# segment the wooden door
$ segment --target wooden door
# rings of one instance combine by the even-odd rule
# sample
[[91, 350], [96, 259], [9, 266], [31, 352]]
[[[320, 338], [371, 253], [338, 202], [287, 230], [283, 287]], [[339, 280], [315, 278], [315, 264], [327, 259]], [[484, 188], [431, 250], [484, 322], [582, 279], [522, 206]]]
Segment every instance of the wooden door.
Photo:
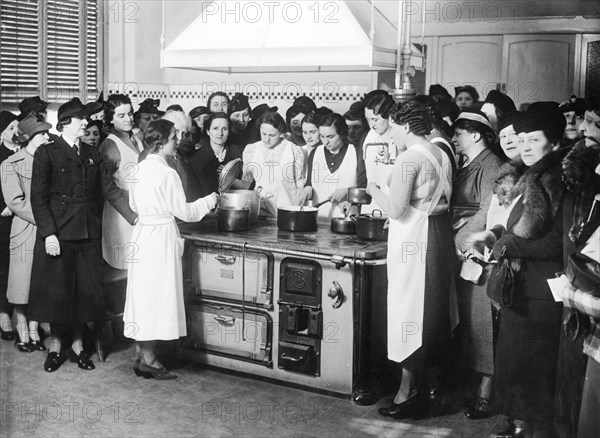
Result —
[[488, 92], [496, 88], [497, 83], [501, 82], [500, 70], [502, 51], [502, 36], [470, 36], [466, 37], [440, 37], [438, 44], [437, 72], [436, 77], [437, 81], [432, 83], [440, 83], [447, 88], [450, 94], [454, 95], [454, 87], [461, 85], [472, 85], [478, 90], [481, 100], [485, 99]]
[[539, 34], [534, 35], [508, 35], [504, 37], [502, 71], [503, 81], [506, 85], [506, 92], [515, 102], [518, 109], [524, 104], [539, 101], [551, 101], [562, 102], [568, 99], [573, 92], [576, 36], [564, 34], [548, 35]]

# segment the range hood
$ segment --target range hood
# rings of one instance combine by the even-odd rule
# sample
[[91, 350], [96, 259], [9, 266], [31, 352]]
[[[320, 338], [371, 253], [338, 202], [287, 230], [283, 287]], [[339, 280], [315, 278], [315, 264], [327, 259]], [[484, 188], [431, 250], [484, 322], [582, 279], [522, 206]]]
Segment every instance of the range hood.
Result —
[[[297, 1], [262, 2], [247, 1], [221, 2], [203, 2], [202, 13], [165, 48], [161, 49], [161, 67], [191, 69], [231, 73], [276, 72], [377, 71], [396, 69], [396, 37], [389, 39], [390, 47], [375, 46], [373, 37], [378, 30], [374, 22], [374, 11], [371, 2], [364, 2], [371, 14], [369, 35], [344, 1], [311, 2]], [[393, 27], [393, 36], [398, 31]], [[381, 20], [382, 25], [391, 26]]]

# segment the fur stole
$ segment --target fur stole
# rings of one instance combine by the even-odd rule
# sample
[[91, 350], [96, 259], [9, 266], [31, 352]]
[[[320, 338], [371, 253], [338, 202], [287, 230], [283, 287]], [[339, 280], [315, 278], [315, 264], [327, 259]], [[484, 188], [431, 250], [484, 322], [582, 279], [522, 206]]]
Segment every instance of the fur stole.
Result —
[[507, 196], [506, 201], [512, 202], [518, 195], [522, 195], [523, 212], [511, 231], [518, 236], [529, 239], [537, 239], [547, 234], [555, 220], [563, 220], [556, 216], [562, 204], [565, 193], [565, 187], [562, 181], [562, 167], [561, 163], [568, 151], [563, 148], [548, 154], [526, 170], [516, 183]]

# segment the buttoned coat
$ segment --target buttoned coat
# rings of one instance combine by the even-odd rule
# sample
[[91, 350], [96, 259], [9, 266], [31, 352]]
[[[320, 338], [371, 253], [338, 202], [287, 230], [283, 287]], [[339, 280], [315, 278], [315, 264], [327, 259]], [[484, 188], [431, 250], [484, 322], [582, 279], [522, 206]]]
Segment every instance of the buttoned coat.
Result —
[[1, 164], [1, 179], [2, 193], [8, 207], [14, 213], [10, 236], [10, 258], [7, 295], [9, 302], [16, 304], [27, 304], [28, 302], [34, 246], [36, 238], [36, 227], [31, 206], [30, 198], [33, 161], [33, 156], [26, 149], [22, 149], [8, 158]]

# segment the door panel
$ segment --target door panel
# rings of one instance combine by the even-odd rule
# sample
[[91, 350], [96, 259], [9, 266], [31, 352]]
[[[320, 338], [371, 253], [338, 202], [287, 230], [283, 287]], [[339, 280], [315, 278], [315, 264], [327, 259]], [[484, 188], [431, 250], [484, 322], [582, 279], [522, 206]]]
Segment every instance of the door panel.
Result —
[[575, 61], [575, 35], [509, 35], [504, 37], [504, 50], [503, 75], [506, 79], [506, 92], [515, 102], [518, 109], [521, 104], [539, 101], [552, 101], [561, 102], [569, 98], [573, 91], [573, 68]]
[[483, 101], [489, 91], [496, 88], [496, 84], [500, 81], [500, 64], [502, 53], [502, 36], [475, 36], [471, 37], [439, 37], [437, 82], [442, 84], [454, 97], [454, 86], [470, 84], [475, 87]]

